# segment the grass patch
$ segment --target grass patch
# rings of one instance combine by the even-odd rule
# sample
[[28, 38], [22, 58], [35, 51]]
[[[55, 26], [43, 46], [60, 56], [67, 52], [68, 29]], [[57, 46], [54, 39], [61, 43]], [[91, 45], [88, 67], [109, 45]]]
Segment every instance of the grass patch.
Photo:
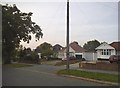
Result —
[[118, 82], [118, 75], [113, 74], [99, 73], [95, 72], [91, 72], [76, 70], [69, 70], [63, 69], [65, 70], [61, 70], [56, 73], [59, 75], [63, 75], [61, 74], [68, 75], [73, 75], [74, 76], [87, 78], [99, 80], [113, 82]]
[[14, 63], [15, 64], [7, 64], [4, 66], [16, 68], [25, 67], [29, 67], [33, 65], [27, 64]]
[[[67, 61], [66, 60], [64, 61], [58, 62], [54, 65], [57, 66], [66, 65]], [[70, 59], [69, 64], [74, 64], [79, 62], [79, 60], [71, 60]]]

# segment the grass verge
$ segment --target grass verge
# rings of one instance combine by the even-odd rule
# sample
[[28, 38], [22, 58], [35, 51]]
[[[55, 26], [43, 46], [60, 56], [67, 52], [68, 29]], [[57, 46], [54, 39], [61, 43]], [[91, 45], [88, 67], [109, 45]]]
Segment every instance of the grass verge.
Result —
[[16, 68], [25, 67], [29, 67], [33, 65], [27, 64], [14, 63], [15, 64], [7, 64], [4, 66]]
[[72, 69], [68, 70], [64, 69], [65, 70], [61, 70], [56, 73], [59, 75], [70, 75], [80, 77], [88, 78], [98, 80], [105, 81], [114, 82], [118, 82], [118, 75], [113, 74], [99, 73], [95, 72], [91, 72], [76, 70], [70, 70]]

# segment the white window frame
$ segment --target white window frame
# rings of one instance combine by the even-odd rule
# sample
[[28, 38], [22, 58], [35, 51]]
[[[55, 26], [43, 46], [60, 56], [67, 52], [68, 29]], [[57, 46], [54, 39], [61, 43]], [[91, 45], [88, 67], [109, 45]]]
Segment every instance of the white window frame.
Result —
[[113, 50], [110, 49], [103, 49], [101, 52], [102, 55], [111, 55], [111, 51]]

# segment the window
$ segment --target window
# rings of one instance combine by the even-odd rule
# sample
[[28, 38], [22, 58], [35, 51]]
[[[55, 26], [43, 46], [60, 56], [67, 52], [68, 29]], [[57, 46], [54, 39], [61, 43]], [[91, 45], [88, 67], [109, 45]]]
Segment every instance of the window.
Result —
[[111, 55], [111, 50], [109, 49], [103, 49], [102, 51], [102, 55]]
[[111, 55], [111, 50], [109, 49], [107, 49], [107, 55]]

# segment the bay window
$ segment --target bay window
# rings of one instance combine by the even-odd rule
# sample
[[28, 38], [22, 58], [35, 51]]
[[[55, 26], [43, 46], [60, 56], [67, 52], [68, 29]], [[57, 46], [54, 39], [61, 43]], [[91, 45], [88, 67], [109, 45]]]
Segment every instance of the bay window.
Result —
[[103, 54], [101, 55], [111, 55], [111, 50], [109, 49], [103, 49], [101, 53]]

